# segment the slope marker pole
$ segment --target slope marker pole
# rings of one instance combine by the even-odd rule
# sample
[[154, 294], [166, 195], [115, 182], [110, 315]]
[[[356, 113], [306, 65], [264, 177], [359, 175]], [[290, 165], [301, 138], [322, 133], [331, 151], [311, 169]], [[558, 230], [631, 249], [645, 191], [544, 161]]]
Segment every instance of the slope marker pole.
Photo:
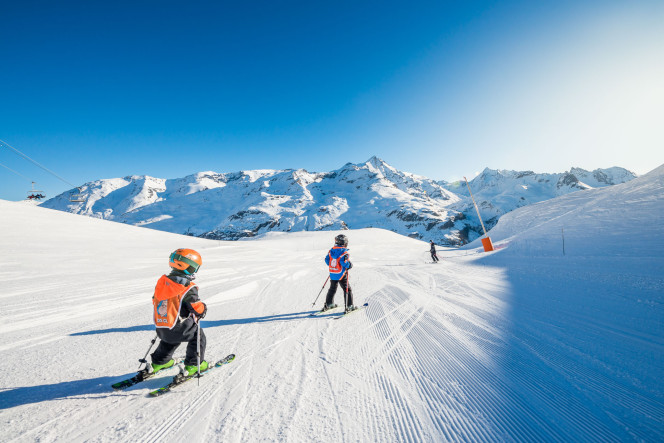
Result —
[[484, 233], [485, 238], [481, 240], [484, 248], [485, 252], [493, 251], [494, 249], [490, 238], [487, 234], [485, 227], [483, 223], [481, 215], [473, 195], [470, 187], [468, 181], [464, 175], [464, 179], [468, 188], [470, 195], [477, 213]]

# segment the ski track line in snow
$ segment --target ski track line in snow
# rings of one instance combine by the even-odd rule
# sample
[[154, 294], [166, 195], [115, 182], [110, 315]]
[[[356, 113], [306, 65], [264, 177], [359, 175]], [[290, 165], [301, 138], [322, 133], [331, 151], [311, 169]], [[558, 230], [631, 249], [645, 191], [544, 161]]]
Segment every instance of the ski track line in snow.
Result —
[[424, 308], [418, 308], [405, 320], [399, 320], [400, 324], [396, 325], [393, 325], [397, 327], [390, 328], [390, 332], [388, 336], [383, 338], [383, 342], [378, 349], [374, 351], [373, 355], [369, 356], [370, 367], [372, 367], [384, 360], [398, 345], [403, 340], [408, 337], [409, 334], [412, 330], [422, 318], [425, 312]]
[[[293, 330], [292, 322], [278, 322], [276, 328], [283, 329], [290, 328], [290, 333], [277, 340], [268, 340], [267, 344], [262, 344], [266, 341], [258, 342], [254, 333], [248, 332], [254, 345], [247, 351], [242, 353], [242, 359], [250, 361], [253, 368], [253, 362], [260, 356], [261, 359], [270, 359], [270, 355], [280, 351], [281, 347], [297, 339], [298, 333], [305, 326], [305, 322], [299, 322]], [[255, 313], [260, 301], [263, 304], [273, 301], [273, 292], [281, 290], [281, 284], [285, 284], [282, 280], [273, 281], [266, 285], [260, 293], [256, 295], [252, 309]], [[233, 437], [242, 440], [244, 431], [252, 427], [246, 425], [249, 418], [248, 411], [241, 414], [234, 414], [240, 416], [240, 421], [237, 425], [233, 425], [237, 430]], [[257, 380], [247, 379], [247, 384], [244, 390], [246, 396], [252, 396], [246, 393], [255, 388], [261, 389], [260, 384], [263, 380]], [[299, 399], [299, 395], [291, 399], [290, 409], [296, 410]], [[236, 335], [236, 345], [243, 337], [243, 331], [247, 328], [241, 327]], [[267, 311], [261, 305], [259, 310], [262, 315]], [[233, 416], [225, 420], [235, 421]], [[285, 432], [282, 423], [280, 433]], [[230, 427], [226, 426], [224, 435]], [[271, 284], [276, 282], [280, 284], [276, 286]], [[249, 407], [245, 401], [244, 408]], [[283, 355], [290, 355], [284, 351]], [[249, 372], [254, 373], [253, 369]]]
[[[249, 365], [242, 378], [246, 380], [244, 387], [244, 391], [245, 395], [242, 396], [240, 402], [236, 407], [231, 415], [232, 419], [236, 419], [237, 413], [234, 411], [243, 410], [242, 414], [240, 414], [239, 423], [235, 427], [236, 431], [235, 435], [238, 441], [242, 441], [244, 431], [246, 427], [245, 422], [248, 411], [249, 399], [247, 394], [252, 383], [252, 381], [248, 374], [254, 374], [255, 358], [256, 351], [242, 356], [245, 365]], [[257, 305], [273, 284], [274, 280], [268, 280], [254, 298], [252, 302], [252, 313], [256, 311]], [[243, 332], [249, 327], [249, 323], [242, 323], [235, 331], [232, 349], [239, 349], [240, 340], [244, 339]], [[248, 334], [252, 343], [256, 349], [256, 338], [255, 334]]]
[[[423, 399], [432, 406], [432, 411], [438, 410], [448, 416], [448, 425], [444, 426], [438, 423], [439, 429], [448, 435], [452, 433], [452, 440], [460, 439], [470, 439], [478, 441], [489, 441], [498, 437], [490, 432], [491, 427], [487, 426], [483, 429], [470, 428], [466, 422], [465, 417], [488, 417], [491, 413], [485, 410], [486, 405], [474, 402], [482, 392], [474, 390], [476, 386], [491, 386], [491, 379], [486, 375], [487, 371], [473, 356], [464, 351], [464, 345], [447, 334], [450, 330], [442, 329], [438, 332], [426, 332], [433, 327], [439, 329], [445, 326], [427, 322], [422, 334], [412, 343], [418, 353], [429, 349], [429, 354], [418, 354], [422, 356], [414, 365], [417, 371], [429, 375], [420, 378], [422, 382], [417, 387]], [[461, 360], [454, 360], [453, 355], [462, 355]], [[432, 377], [433, 374], [441, 374], [437, 377]], [[429, 357], [435, 354], [439, 357]], [[454, 353], [459, 350], [461, 354]], [[449, 415], [447, 411], [453, 411]]]
[[[363, 371], [372, 374], [374, 379], [371, 384], [380, 388], [383, 393], [382, 398], [386, 399], [382, 409], [390, 412], [389, 416], [392, 416], [391, 423], [392, 428], [399, 441], [421, 441], [420, 425], [415, 425], [414, 415], [410, 410], [408, 406], [398, 394], [398, 390], [381, 375], [376, 375], [381, 371]], [[382, 325], [387, 322], [388, 314], [380, 314], [382, 307], [381, 303], [376, 303], [376, 308], [371, 310], [367, 315], [371, 316], [372, 312], [376, 312], [383, 320], [373, 321], [372, 326], [376, 331], [381, 343], [383, 347], [390, 338], [386, 339], [385, 335], [390, 336], [391, 332], [384, 332]], [[367, 358], [365, 362], [367, 369], [374, 365], [373, 358]], [[375, 425], [376, 438], [379, 435], [378, 430], [381, 426]], [[416, 433], [419, 438], [414, 438]], [[397, 346], [393, 346], [391, 352]], [[394, 360], [389, 361], [394, 364]], [[374, 304], [369, 305], [373, 308]]]
[[[384, 421], [385, 408], [383, 401], [378, 402], [376, 396], [371, 395], [370, 388], [376, 388], [378, 385], [370, 380], [362, 380], [358, 374], [354, 376], [361, 380], [361, 388], [353, 391], [356, 395], [354, 405], [354, 409], [358, 411], [361, 415], [360, 422], [369, 425], [369, 433], [357, 436], [354, 440], [349, 435], [349, 440], [356, 441], [366, 440], [370, 439], [375, 442], [382, 441], [386, 441], [384, 435], [386, 431]], [[360, 340], [361, 347], [352, 353], [358, 356], [358, 368], [355, 369], [363, 374], [369, 374], [366, 370], [366, 362], [362, 360], [362, 356], [368, 355], [370, 349], [372, 348], [373, 344], [370, 340]], [[368, 318], [363, 316], [363, 322], [368, 322]], [[366, 337], [370, 337], [363, 334], [361, 334]]]
[[[416, 377], [419, 381], [415, 387], [424, 401], [429, 405], [433, 411], [437, 410], [447, 416], [446, 426], [442, 426], [436, 415], [432, 415], [432, 419], [442, 433], [451, 436], [451, 440], [464, 439], [469, 439], [473, 441], [490, 441], [490, 438], [483, 430], [468, 426], [463, 418], [468, 412], [469, 402], [476, 398], [476, 393], [470, 392], [471, 395], [460, 395], [464, 392], [457, 389], [455, 395], [449, 396], [450, 391], [443, 386], [460, 386], [459, 381], [473, 364], [472, 357], [468, 356], [462, 367], [457, 367], [452, 359], [441, 358], [436, 364], [431, 363], [425, 354], [418, 353], [426, 348], [428, 353], [439, 355], [444, 355], [449, 353], [449, 357], [456, 355], [449, 350], [452, 345], [444, 346], [440, 343], [442, 336], [435, 334], [436, 339], [427, 342], [422, 346], [423, 340], [419, 339], [411, 342], [417, 354], [421, 356], [413, 366], [422, 376]], [[472, 388], [476, 382], [466, 385], [461, 382], [465, 389]], [[434, 388], [430, 387], [430, 380], [438, 386]], [[456, 412], [450, 414], [446, 412], [451, 410]], [[425, 323], [429, 326], [434, 326], [429, 322]], [[417, 337], [427, 336], [425, 333]], [[444, 395], [446, 391], [448, 395]]]
[[[588, 398], [591, 406], [597, 403], [590, 398], [599, 396], [599, 403], [610, 409], [611, 403], [617, 402], [633, 411], [641, 414], [646, 417], [664, 417], [664, 406], [659, 402], [658, 408], [652, 405], [652, 399], [644, 397], [634, 391], [625, 389], [619, 384], [593, 369], [584, 365], [580, 365], [578, 361], [554, 350], [558, 348], [551, 346], [550, 340], [538, 332], [532, 331], [532, 338], [517, 338], [523, 349], [534, 355], [544, 363], [546, 367], [552, 369], [561, 379], [558, 383], [567, 383], [566, 389], [579, 390], [582, 396]], [[567, 400], [566, 407], [560, 411], [569, 423], [577, 425], [571, 430], [580, 434], [602, 435], [605, 439], [620, 434], [619, 429], [625, 427], [619, 422], [614, 422], [619, 426], [615, 429], [608, 429], [604, 421], [597, 420], [609, 411], [605, 409], [590, 415], [586, 412], [587, 406], [576, 401]], [[538, 392], [534, 395], [541, 396], [542, 400], [548, 402], [551, 409], [561, 407], [555, 397], [551, 400]], [[541, 387], [531, 385], [531, 389], [541, 391]], [[563, 343], [558, 343], [563, 349], [567, 346]], [[646, 435], [638, 437], [648, 439]]]
[[[175, 410], [164, 420], [159, 421], [157, 427], [148, 430], [143, 437], [138, 437], [135, 441], [150, 443], [155, 443], [167, 440], [169, 436], [181, 429], [191, 420], [197, 421], [202, 408], [209, 406], [209, 402], [220, 388], [212, 378], [217, 378], [220, 374], [211, 373], [204, 382], [201, 377], [201, 385], [196, 389], [188, 391], [184, 391], [185, 387], [181, 391], [176, 389], [172, 392], [165, 395], [180, 395], [189, 399], [184, 402], [179, 402], [180, 406]], [[227, 368], [224, 367], [213, 370], [216, 372]], [[192, 380], [188, 384], [195, 383], [197, 380]]]
[[[291, 405], [290, 409], [292, 412], [284, 422], [280, 426], [280, 431], [279, 435], [280, 439], [287, 441], [289, 440], [289, 436], [291, 431], [296, 428], [297, 424], [295, 417], [296, 413], [299, 411], [304, 394], [302, 387], [307, 377], [307, 368], [306, 355], [302, 346], [300, 352], [300, 369], [298, 375], [298, 379], [290, 382], [295, 385], [296, 389], [295, 388], [296, 396], [290, 401]], [[293, 334], [292, 338], [296, 338]]]
[[[345, 441], [344, 437], [345, 435], [343, 431], [343, 422], [342, 420], [338, 402], [335, 393], [330, 374], [327, 367], [328, 361], [322, 357], [326, 355], [323, 346], [324, 336], [323, 332], [319, 332], [318, 347], [319, 355], [321, 356], [319, 360], [325, 377], [336, 415], [336, 422], [340, 438], [342, 442]], [[330, 325], [328, 324], [326, 329], [330, 329]]]
[[128, 300], [125, 294], [120, 294], [110, 297], [107, 295], [90, 298], [84, 293], [77, 293], [77, 305], [75, 310], [69, 305], [64, 305], [56, 307], [52, 306], [42, 306], [42, 309], [34, 311], [29, 315], [13, 317], [10, 322], [4, 322], [0, 327], [0, 333], [7, 333], [36, 327], [34, 318], [39, 317], [42, 324], [52, 324], [69, 323], [76, 324], [80, 318], [87, 318], [97, 312], [107, 316], [110, 311], [119, 311], [134, 307], [143, 306], [145, 301], [139, 297], [133, 300]]
[[58, 335], [51, 333], [35, 337], [32, 337], [22, 340], [10, 342], [0, 346], [0, 352], [5, 351], [16, 348], [25, 349], [36, 346], [57, 341], [62, 339], [66, 337], [66, 335]]
[[[408, 336], [410, 331], [412, 331], [425, 316], [424, 308], [416, 312], [418, 313], [406, 318], [397, 319], [398, 325], [393, 325], [392, 330], [399, 328], [404, 332], [399, 341], [399, 342]], [[399, 343], [394, 343], [387, 355], [387, 360], [401, 373], [402, 377], [407, 378], [407, 372], [403, 365], [404, 358], [402, 349], [405, 348]], [[469, 429], [464, 429], [465, 434], [475, 439], [481, 439], [481, 437], [476, 431]], [[432, 423], [438, 422], [438, 429], [445, 435], [451, 436], [444, 427], [441, 427], [439, 421], [432, 417]], [[430, 291], [433, 292], [436, 283], [430, 280]], [[431, 398], [424, 397], [424, 400], [431, 404]], [[431, 370], [431, 374], [435, 374], [438, 368]], [[433, 348], [429, 348], [427, 352], [432, 352]], [[383, 336], [384, 343], [386, 343], [384, 334]], [[378, 329], [379, 335], [381, 334], [379, 327]], [[418, 435], [418, 439], [423, 436]], [[419, 334], [415, 334], [417, 337]]]
[[[536, 381], [532, 381], [525, 377], [521, 382], [526, 385], [529, 384], [532, 386], [533, 391], [537, 390], [538, 386], [534, 383], [538, 383]], [[511, 421], [504, 417], [496, 422], [503, 423], [508, 423]], [[458, 379], [463, 380], [465, 374], [460, 371], [458, 375], [457, 374]], [[563, 405], [553, 405], [550, 407], [556, 408], [560, 408], [564, 409]], [[520, 426], [515, 425], [512, 432], [514, 433]], [[446, 347], [446, 349], [455, 349], [451, 344]], [[532, 431], [534, 436], [536, 434], [531, 428], [531, 433]], [[556, 435], [555, 431], [549, 435]], [[463, 355], [455, 352], [454, 355]], [[515, 407], [514, 410], [518, 411], [520, 409]], [[509, 392], [509, 389], [508, 389], [502, 392]], [[539, 426], [543, 425], [543, 423], [539, 423]], [[470, 360], [468, 364], [472, 363]], [[541, 386], [538, 388], [541, 389]], [[478, 393], [478, 395], [480, 394], [482, 393]], [[520, 406], [522, 408], [524, 407]]]
[[[383, 373], [390, 373], [394, 371], [395, 367], [403, 363], [398, 360], [406, 358], [397, 348], [394, 348], [395, 359], [389, 357], [388, 361], [390, 365], [383, 365], [380, 370], [367, 371], [373, 378], [372, 384], [380, 389], [383, 394], [379, 397], [385, 400], [382, 409], [389, 412], [385, 419], [390, 417], [391, 427], [394, 433], [394, 437], [399, 441], [422, 441], [421, 427], [407, 403], [403, 399], [399, 393], [401, 389], [394, 386], [395, 377], [391, 377], [392, 382], [384, 377]], [[373, 363], [369, 361], [368, 363], [369, 367]]]
[[[195, 425], [199, 420], [207, 421], [208, 414], [200, 413], [202, 409], [210, 406], [218, 396], [218, 392], [225, 387], [221, 380], [227, 380], [240, 370], [242, 364], [235, 366], [236, 360], [227, 365], [217, 368], [208, 375], [204, 375], [200, 380], [200, 386], [191, 386], [192, 382], [197, 384], [198, 380], [192, 380], [180, 388], [176, 387], [173, 391], [161, 397], [150, 399], [155, 405], [153, 412], [163, 415], [156, 420], [155, 425], [147, 430], [140, 428], [132, 435], [122, 437], [126, 441], [151, 442], [166, 441], [190, 424], [196, 432], [200, 429]], [[185, 399], [178, 402], [178, 409], [169, 408], [157, 409], [161, 403], [175, 404], [176, 398]], [[166, 417], [162, 416], [170, 412]]]

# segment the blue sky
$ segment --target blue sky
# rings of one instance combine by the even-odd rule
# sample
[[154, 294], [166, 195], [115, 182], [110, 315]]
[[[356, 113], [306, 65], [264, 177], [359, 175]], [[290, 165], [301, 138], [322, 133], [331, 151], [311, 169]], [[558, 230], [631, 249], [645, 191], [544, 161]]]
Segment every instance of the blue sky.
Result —
[[[0, 36], [0, 138], [76, 186], [95, 179], [145, 174], [169, 179], [201, 171], [227, 172], [250, 169], [304, 168], [311, 171], [327, 171], [377, 155], [399, 169], [436, 179], [455, 180], [486, 168], [561, 172], [573, 166], [591, 169], [621, 165], [641, 175], [664, 162], [664, 1], [405, 2], [219, 1], [25, 2], [2, 2]], [[16, 200], [24, 198], [32, 180], [51, 197], [71, 187], [2, 146], [0, 150], [0, 199]]]

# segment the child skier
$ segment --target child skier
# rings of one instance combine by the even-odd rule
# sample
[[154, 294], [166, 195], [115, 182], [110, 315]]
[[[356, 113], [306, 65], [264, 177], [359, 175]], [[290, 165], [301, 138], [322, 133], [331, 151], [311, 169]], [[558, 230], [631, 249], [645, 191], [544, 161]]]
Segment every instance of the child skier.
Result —
[[325, 263], [328, 265], [330, 274], [330, 287], [327, 293], [326, 299], [323, 311], [337, 307], [333, 302], [337, 287], [340, 283], [344, 293], [345, 303], [345, 309], [347, 313], [358, 308], [353, 305], [353, 296], [352, 291], [349, 285], [348, 270], [352, 268], [352, 264], [349, 259], [348, 244], [348, 240], [346, 236], [342, 234], [335, 237], [335, 246], [330, 250], [325, 258]]
[[432, 241], [434, 240], [430, 240], [430, 251], [433, 262], [433, 263], [437, 263], [439, 260], [437, 256], [437, 255], [434, 242]]
[[[152, 362], [147, 369], [151, 372], [156, 372], [174, 365], [173, 354], [181, 343], [187, 342], [186, 357], [180, 371], [186, 377], [192, 376], [198, 372], [198, 363], [200, 358], [200, 373], [208, 370], [208, 362], [203, 360], [206, 346], [206, 338], [204, 333], [200, 328], [199, 321], [206, 316], [207, 306], [198, 298], [198, 287], [193, 282], [196, 273], [202, 264], [202, 260], [199, 253], [191, 249], [178, 249], [169, 256], [169, 265], [172, 269], [169, 275], [163, 275], [157, 283], [153, 297], [154, 317], [157, 335], [161, 340], [155, 352], [151, 354]], [[200, 357], [196, 352], [200, 348]]]

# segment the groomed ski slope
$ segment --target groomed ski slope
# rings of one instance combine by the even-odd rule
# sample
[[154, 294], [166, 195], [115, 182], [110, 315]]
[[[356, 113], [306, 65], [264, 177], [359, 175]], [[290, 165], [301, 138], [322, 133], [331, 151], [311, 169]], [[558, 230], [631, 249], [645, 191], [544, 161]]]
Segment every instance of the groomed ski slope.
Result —
[[[0, 201], [0, 338], [0, 442], [320, 441], [325, 442], [466, 441], [664, 441], [664, 255], [662, 248], [642, 249], [645, 244], [661, 245], [664, 239], [664, 183], [662, 171], [625, 184], [584, 194], [590, 217], [564, 211], [576, 194], [541, 204], [540, 213], [529, 207], [513, 212], [512, 221], [524, 234], [520, 237], [506, 225], [495, 227], [497, 252], [482, 255], [478, 249], [439, 250], [440, 264], [428, 264], [428, 244], [376, 229], [347, 231], [354, 266], [350, 278], [358, 303], [369, 302], [369, 308], [337, 322], [331, 316], [309, 317], [311, 306], [327, 275], [322, 260], [336, 232], [311, 232], [270, 235], [254, 241], [220, 242], [181, 236], [53, 211], [20, 203]], [[178, 246], [199, 249], [205, 262], [196, 281], [209, 310], [204, 322], [210, 360], [236, 353], [236, 361], [159, 398], [147, 398], [147, 392], [167, 382], [172, 372], [121, 392], [112, 392], [110, 385], [134, 373], [153, 336], [150, 298], [157, 279], [167, 269], [167, 255]], [[545, 212], [564, 223], [568, 237], [563, 257], [561, 228], [537, 216]], [[609, 214], [617, 200], [628, 218]], [[607, 236], [606, 231], [631, 234]]]

